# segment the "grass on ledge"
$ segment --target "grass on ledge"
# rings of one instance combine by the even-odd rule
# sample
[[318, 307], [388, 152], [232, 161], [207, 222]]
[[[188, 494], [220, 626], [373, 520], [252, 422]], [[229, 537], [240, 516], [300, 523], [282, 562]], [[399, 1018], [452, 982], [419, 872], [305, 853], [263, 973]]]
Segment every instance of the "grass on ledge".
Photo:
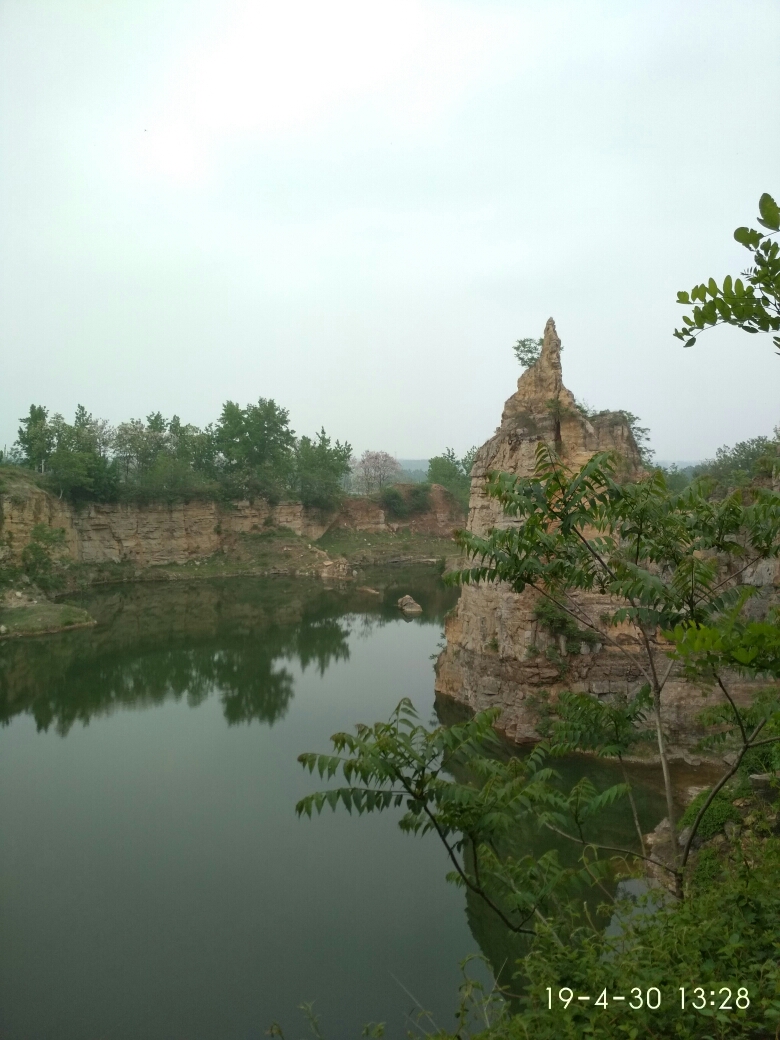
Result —
[[94, 619], [84, 610], [73, 605], [42, 601], [37, 603], [13, 608], [0, 608], [0, 626], [4, 626], [7, 630], [3, 638], [41, 634], [94, 624]]
[[448, 538], [402, 530], [395, 534], [391, 532], [369, 532], [338, 528], [327, 532], [316, 544], [333, 556], [344, 556], [351, 563], [362, 565], [435, 561], [459, 555], [455, 542]]

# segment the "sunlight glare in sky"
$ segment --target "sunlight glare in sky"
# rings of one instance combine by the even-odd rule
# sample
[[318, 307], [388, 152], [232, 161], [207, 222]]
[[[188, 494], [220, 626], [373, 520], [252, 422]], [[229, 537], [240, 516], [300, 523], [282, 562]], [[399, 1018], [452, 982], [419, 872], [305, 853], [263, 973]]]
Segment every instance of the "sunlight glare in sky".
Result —
[[141, 171], [178, 181], [206, 177], [221, 148], [234, 142], [300, 133], [336, 118], [345, 107], [375, 105], [382, 109], [382, 122], [405, 134], [430, 126], [491, 60], [496, 60], [507, 18], [485, 17], [454, 5], [443, 11], [413, 0], [366, 4], [360, 0], [340, 0], [326, 4], [312, 0], [292, 0], [286, 3], [244, 3], [212, 36], [209, 32], [179, 53], [144, 116], [142, 136], [135, 130], [127, 144]]

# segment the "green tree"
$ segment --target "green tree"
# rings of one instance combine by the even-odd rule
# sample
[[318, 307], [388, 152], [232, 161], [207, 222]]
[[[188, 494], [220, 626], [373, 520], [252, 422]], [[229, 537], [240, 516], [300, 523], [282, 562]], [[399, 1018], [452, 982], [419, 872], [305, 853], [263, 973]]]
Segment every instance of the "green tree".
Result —
[[295, 449], [295, 487], [301, 500], [305, 506], [329, 510], [337, 506], [343, 494], [343, 483], [350, 470], [352, 458], [352, 449], [350, 444], [337, 441], [333, 444], [322, 428], [314, 440], [303, 435], [297, 443]]
[[130, 480], [131, 473], [135, 475], [144, 470], [149, 468], [157, 454], [157, 447], [153, 448], [148, 442], [146, 428], [141, 420], [135, 419], [122, 423], [117, 427], [114, 447], [115, 457], [125, 482]]
[[717, 450], [715, 458], [706, 461], [693, 468], [692, 477], [708, 476], [713, 478], [725, 487], [730, 488], [746, 485], [756, 478], [771, 476], [780, 464], [780, 426], [777, 426], [774, 437], [759, 436], [736, 444], [732, 447], [723, 446]]
[[183, 424], [178, 416], [174, 415], [167, 424], [167, 450], [178, 462], [183, 463], [203, 472], [213, 471], [214, 454], [213, 437], [210, 428], [204, 431], [191, 424]]
[[96, 419], [81, 405], [77, 405], [73, 424], [68, 424], [59, 413], [52, 417], [50, 424], [53, 442], [53, 449], [48, 462], [48, 482], [57, 493], [74, 501], [97, 500], [111, 500], [117, 496], [117, 468], [110, 457], [114, 432], [105, 421]]
[[28, 416], [22, 419], [16, 443], [24, 463], [46, 475], [50, 486], [58, 493], [74, 500], [85, 499], [109, 499], [116, 496], [117, 470], [112, 461], [114, 431], [105, 420], [95, 419], [82, 405], [78, 405], [72, 426], [59, 413], [49, 417], [46, 407], [32, 405]]
[[466, 454], [463, 459], [458, 459], [452, 448], [446, 448], [442, 455], [430, 459], [427, 474], [427, 482], [438, 484], [446, 488], [458, 501], [465, 511], [468, 507], [470, 488], [470, 474], [477, 448], [473, 446]]
[[48, 422], [48, 412], [45, 407], [32, 404], [27, 416], [20, 419], [21, 424], [18, 430], [18, 437], [16, 443], [25, 465], [42, 473], [45, 472], [46, 464], [53, 450], [54, 434]]
[[[723, 324], [731, 325], [753, 334], [780, 331], [780, 246], [774, 237], [780, 230], [780, 209], [772, 196], [764, 192], [759, 201], [759, 222], [767, 231], [763, 232], [752, 228], [740, 227], [735, 230], [733, 237], [751, 253], [751, 266], [738, 278], [727, 275], [720, 286], [714, 278], [695, 286], [690, 292], [680, 291], [677, 295], [677, 302], [686, 306], [694, 304], [692, 315], [683, 316], [682, 328], [675, 330], [674, 335], [687, 347], [693, 346], [700, 331]], [[773, 342], [780, 353], [780, 336], [774, 335]]]
[[691, 466], [679, 468], [675, 463], [668, 467], [658, 467], [663, 473], [667, 486], [670, 491], [677, 492], [681, 491], [690, 484], [694, 476], [694, 467]]
[[476, 444], [467, 451], [461, 461], [461, 466], [465, 474], [470, 477], [472, 468], [478, 451]]
[[258, 494], [276, 501], [289, 489], [294, 476], [295, 454], [295, 436], [289, 425], [289, 412], [270, 399], [260, 398], [256, 404], [248, 404], [244, 409], [234, 402], [226, 401], [214, 432], [218, 466], [227, 478], [234, 493]]
[[168, 430], [168, 423], [160, 411], [147, 415], [147, 430], [164, 438]]
[[193, 497], [215, 497], [219, 492], [213, 429], [201, 430], [195, 426], [182, 423], [177, 415], [168, 421], [159, 411], [148, 416], [145, 423], [135, 419], [117, 428], [114, 444], [114, 452], [124, 480], [123, 495], [141, 501], [161, 500], [166, 501], [186, 500]]
[[543, 338], [527, 338], [520, 339], [514, 344], [513, 349], [518, 361], [523, 368], [528, 368], [534, 365], [541, 355], [541, 351], [543, 344]]

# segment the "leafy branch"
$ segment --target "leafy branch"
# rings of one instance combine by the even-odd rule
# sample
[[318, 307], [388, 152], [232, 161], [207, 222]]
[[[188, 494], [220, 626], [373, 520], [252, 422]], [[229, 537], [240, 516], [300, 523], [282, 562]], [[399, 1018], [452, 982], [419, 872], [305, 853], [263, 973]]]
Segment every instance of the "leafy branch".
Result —
[[[683, 305], [694, 304], [692, 315], [683, 316], [682, 328], [674, 330], [674, 336], [682, 341], [685, 347], [694, 346], [699, 332], [718, 325], [731, 325], [752, 334], [780, 331], [780, 245], [773, 239], [780, 229], [780, 209], [772, 196], [765, 192], [759, 199], [759, 222], [770, 234], [746, 227], [736, 228], [733, 238], [751, 252], [752, 264], [743, 274], [743, 278], [726, 276], [720, 286], [713, 277], [690, 290], [677, 292], [677, 302]], [[780, 336], [774, 335], [773, 342], [780, 353]]]

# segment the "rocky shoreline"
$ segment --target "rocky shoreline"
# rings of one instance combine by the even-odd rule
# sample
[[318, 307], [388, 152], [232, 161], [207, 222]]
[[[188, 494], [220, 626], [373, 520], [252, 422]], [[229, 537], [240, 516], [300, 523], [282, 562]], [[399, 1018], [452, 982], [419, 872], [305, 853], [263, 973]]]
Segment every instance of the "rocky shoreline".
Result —
[[315, 580], [326, 586], [365, 584], [366, 573], [377, 568], [421, 567], [442, 571], [457, 550], [451, 538], [412, 532], [376, 532], [372, 534], [343, 530], [326, 542], [325, 549], [289, 529], [275, 529], [240, 536], [228, 547], [208, 557], [192, 559], [184, 563], [141, 566], [131, 561], [86, 563], [74, 562], [66, 556], [55, 562], [56, 591], [45, 592], [19, 570], [13, 571], [3, 593], [0, 589], [0, 639], [49, 634], [88, 626], [94, 623], [87, 613], [69, 603], [69, 598], [93, 587], [130, 584], [203, 582], [211, 579], [256, 578]]

